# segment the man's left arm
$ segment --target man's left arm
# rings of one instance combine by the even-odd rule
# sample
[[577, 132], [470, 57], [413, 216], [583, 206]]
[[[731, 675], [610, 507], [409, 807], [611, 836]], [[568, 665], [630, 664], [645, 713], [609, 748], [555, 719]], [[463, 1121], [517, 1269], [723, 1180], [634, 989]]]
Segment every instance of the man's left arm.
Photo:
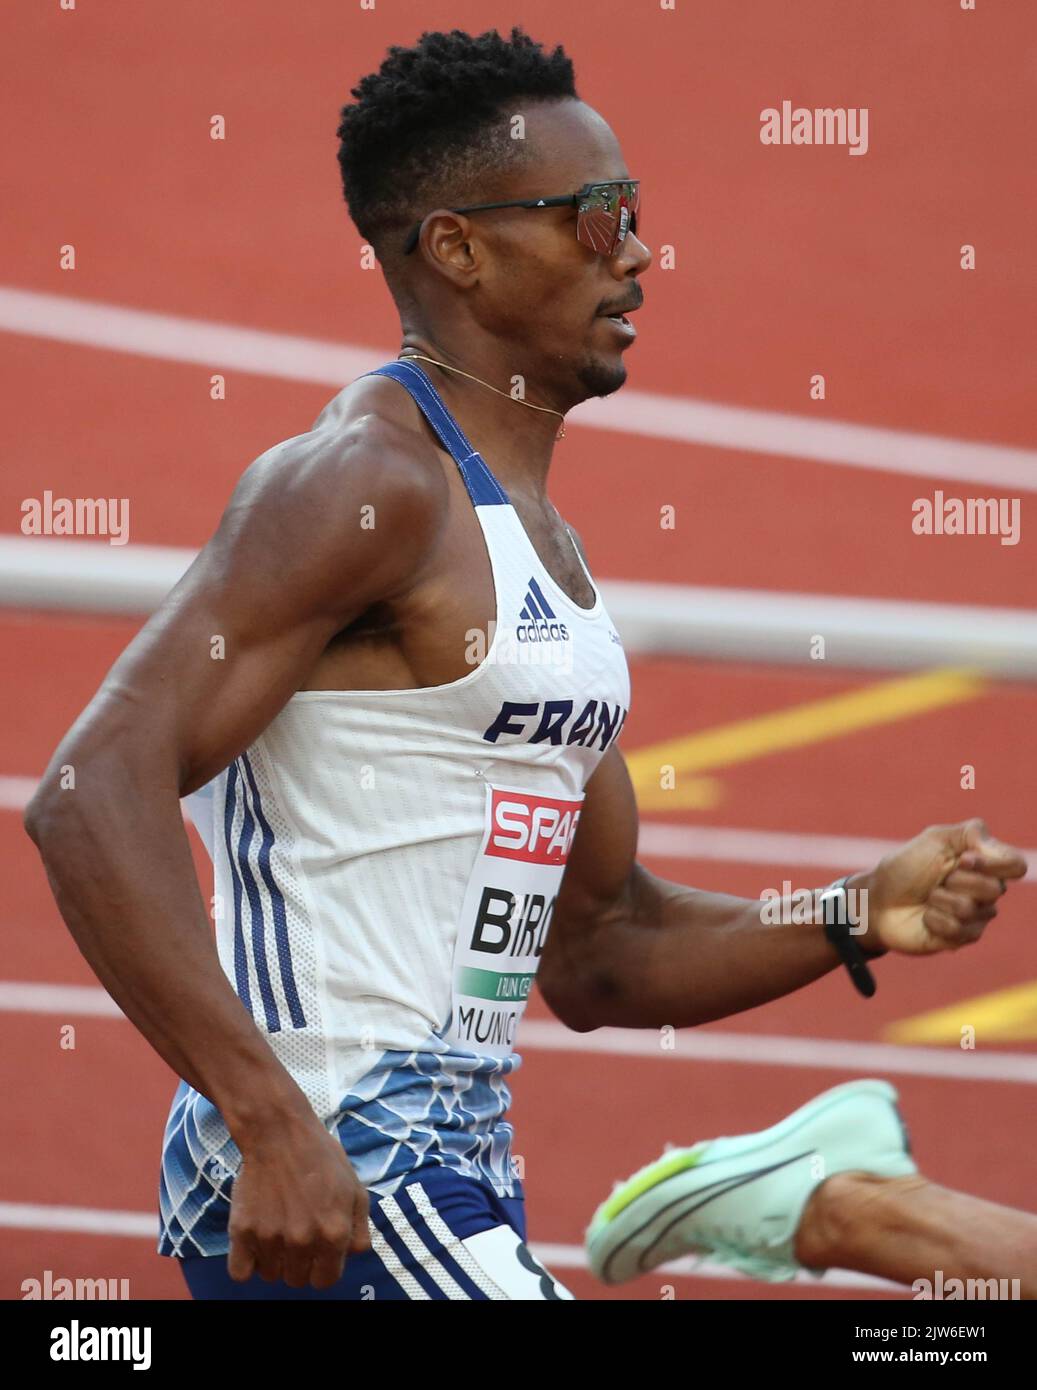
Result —
[[[602, 1026], [649, 1027], [698, 1025], [749, 1009], [794, 991], [842, 964], [818, 920], [797, 922], [798, 912], [762, 912], [763, 902], [707, 892], [660, 879], [636, 861], [637, 809], [629, 774], [618, 749], [610, 749], [590, 780], [537, 979], [548, 1005], [565, 1024], [581, 1032]], [[866, 930], [855, 938], [866, 956], [888, 950], [911, 954], [927, 954], [959, 947], [979, 938], [1008, 882], [1026, 874], [1026, 862], [1017, 851], [990, 838], [982, 821], [973, 820], [956, 825], [930, 827], [883, 859], [872, 871], [852, 875], [846, 887], [866, 893]]]

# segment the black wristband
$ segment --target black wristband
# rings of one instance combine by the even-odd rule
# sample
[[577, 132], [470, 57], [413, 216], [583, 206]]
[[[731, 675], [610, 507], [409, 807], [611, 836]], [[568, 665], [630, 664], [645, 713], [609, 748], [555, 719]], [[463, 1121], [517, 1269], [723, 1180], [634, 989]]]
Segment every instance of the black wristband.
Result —
[[[868, 999], [875, 994], [877, 987], [863, 951], [855, 936], [851, 934], [851, 927], [859, 925], [849, 914], [846, 886], [849, 874], [822, 892], [822, 902], [825, 938], [836, 948], [857, 991]], [[884, 950], [876, 954], [884, 954]]]

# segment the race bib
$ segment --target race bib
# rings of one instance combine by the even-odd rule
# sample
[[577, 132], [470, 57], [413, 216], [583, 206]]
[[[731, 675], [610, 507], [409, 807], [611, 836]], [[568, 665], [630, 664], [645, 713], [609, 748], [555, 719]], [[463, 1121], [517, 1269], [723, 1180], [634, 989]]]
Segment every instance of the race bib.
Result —
[[466, 890], [454, 955], [451, 1023], [445, 1036], [462, 1050], [504, 1059], [513, 1051], [515, 1032], [534, 981], [584, 799], [562, 799], [486, 784], [485, 834]]

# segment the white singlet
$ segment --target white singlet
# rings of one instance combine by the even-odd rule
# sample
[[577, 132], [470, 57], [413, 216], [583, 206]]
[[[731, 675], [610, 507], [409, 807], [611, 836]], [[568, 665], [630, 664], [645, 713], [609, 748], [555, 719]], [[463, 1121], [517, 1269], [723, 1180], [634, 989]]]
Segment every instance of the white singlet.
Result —
[[[504, 490], [459, 430], [427, 375], [415, 363], [399, 361], [378, 369], [408, 389], [458, 464], [482, 529], [494, 584], [497, 620], [483, 642], [473, 633], [471, 672], [448, 685], [408, 690], [297, 692], [257, 740], [194, 800], [212, 809], [197, 816], [213, 854], [217, 945], [222, 967], [269, 1043], [331, 1132], [338, 1134], [361, 1180], [375, 1195], [389, 1194], [422, 1163], [439, 1162], [489, 1183], [502, 1198], [522, 1192], [511, 1165], [508, 1077], [521, 1060], [511, 1049], [546, 937], [588, 779], [624, 724], [631, 690], [623, 648], [596, 588], [593, 608], [577, 607], [548, 574]], [[226, 1252], [229, 1193], [240, 1155], [213, 1105], [183, 1082], [174, 1098], [163, 1151], [161, 1251], [170, 1255]]]

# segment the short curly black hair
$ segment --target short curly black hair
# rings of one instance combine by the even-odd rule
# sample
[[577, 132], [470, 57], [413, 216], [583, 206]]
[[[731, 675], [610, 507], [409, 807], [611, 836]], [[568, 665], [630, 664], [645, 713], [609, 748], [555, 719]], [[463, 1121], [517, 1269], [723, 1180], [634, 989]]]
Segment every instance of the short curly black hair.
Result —
[[393, 45], [377, 73], [365, 76], [351, 92], [356, 101], [342, 109], [338, 135], [343, 189], [349, 212], [360, 233], [378, 251], [387, 231], [408, 227], [434, 206], [478, 201], [485, 178], [524, 158], [524, 141], [511, 138], [509, 117], [516, 112], [515, 102], [576, 98], [573, 64], [559, 44], [550, 53], [516, 26], [507, 39], [493, 29], [475, 37], [462, 31], [425, 32], [411, 49]]

